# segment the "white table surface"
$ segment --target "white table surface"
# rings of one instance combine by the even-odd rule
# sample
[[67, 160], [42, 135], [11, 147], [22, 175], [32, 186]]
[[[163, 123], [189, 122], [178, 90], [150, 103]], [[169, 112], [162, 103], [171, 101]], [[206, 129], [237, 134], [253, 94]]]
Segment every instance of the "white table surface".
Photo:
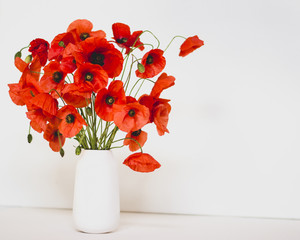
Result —
[[264, 219], [233, 217], [198, 216], [182, 215], [157, 214], [135, 213], [121, 213], [121, 221], [119, 229], [113, 233], [105, 234], [87, 234], [76, 231], [73, 226], [71, 210], [59, 209], [25, 208], [5, 207], [0, 207], [0, 240], [86, 240], [106, 239], [123, 240], [133, 240], [137, 239], [142, 240], [158, 240], [162, 239], [167, 240], [174, 240], [178, 239], [189, 240], [199, 239], [204, 240], [286, 240], [300, 240], [300, 220], [271, 219]]

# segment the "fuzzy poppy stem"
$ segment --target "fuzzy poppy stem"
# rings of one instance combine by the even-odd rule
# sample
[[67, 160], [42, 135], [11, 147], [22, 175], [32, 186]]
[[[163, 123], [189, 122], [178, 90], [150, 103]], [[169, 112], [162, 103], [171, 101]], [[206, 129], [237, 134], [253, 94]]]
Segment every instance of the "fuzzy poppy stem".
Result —
[[122, 138], [112, 142], [113, 143], [118, 142], [123, 140], [128, 139], [132, 140], [137, 143], [141, 151], [142, 154], [143, 152], [141, 145], [140, 146], [139, 142], [132, 138], [127, 138], [129, 137], [125, 138]]
[[[129, 94], [130, 97], [133, 90], [139, 81], [143, 79], [144, 78], [139, 78], [135, 83], [131, 89], [130, 93]], [[156, 83], [154, 81], [147, 78], [143, 80], [147, 80], [153, 83]]]
[[164, 52], [168, 49], [170, 45], [173, 41], [175, 38], [181, 38], [185, 39], [187, 38], [179, 35], [176, 36], [174, 36], [165, 49]]
[[66, 105], [65, 101], [63, 99], [59, 93], [58, 93], [56, 89], [52, 89], [49, 91], [49, 95], [52, 91], [55, 91], [60, 98], [64, 104], [65, 105]]

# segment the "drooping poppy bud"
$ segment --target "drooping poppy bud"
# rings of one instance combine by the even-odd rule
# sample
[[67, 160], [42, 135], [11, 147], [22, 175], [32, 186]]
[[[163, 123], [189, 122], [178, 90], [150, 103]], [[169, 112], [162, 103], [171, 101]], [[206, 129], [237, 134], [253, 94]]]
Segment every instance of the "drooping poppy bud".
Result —
[[140, 63], [138, 63], [138, 67], [137, 65], [138, 69], [138, 70], [140, 73], [144, 73], [145, 71], [145, 67]]
[[32, 60], [32, 55], [28, 55], [25, 59], [26, 64], [27, 63], [30, 63]]
[[20, 51], [19, 51], [15, 54], [14, 58], [15, 60], [18, 56], [20, 59], [22, 55]]
[[60, 150], [60, 153], [61, 157], [64, 157], [64, 151], [62, 147]]
[[33, 138], [31, 134], [29, 133], [27, 137], [28, 143], [31, 143]]
[[89, 107], [86, 108], [87, 114], [87, 115], [92, 116], [93, 114], [92, 109]]
[[75, 150], [75, 154], [78, 155], [82, 154], [81, 153], [81, 147], [79, 145]]

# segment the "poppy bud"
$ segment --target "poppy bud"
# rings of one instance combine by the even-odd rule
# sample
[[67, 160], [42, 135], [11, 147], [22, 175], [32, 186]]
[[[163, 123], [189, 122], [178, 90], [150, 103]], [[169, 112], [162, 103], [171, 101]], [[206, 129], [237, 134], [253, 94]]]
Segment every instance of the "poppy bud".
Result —
[[60, 153], [61, 157], [64, 157], [64, 151], [62, 147], [60, 150]]
[[87, 115], [92, 116], [93, 114], [92, 109], [89, 107], [86, 108], [87, 114]]
[[20, 51], [16, 53], [14, 57], [15, 60], [18, 56], [20, 59], [22, 55]]
[[31, 134], [29, 133], [27, 137], [28, 143], [31, 143], [33, 138]]
[[76, 156], [77, 155], [80, 155], [81, 153], [81, 148], [82, 147], [78, 146], [75, 151]]
[[61, 41], [57, 44], [61, 47], [65, 47], [64, 48], [66, 47], [63, 41]]
[[143, 65], [140, 63], [138, 63], [138, 70], [140, 73], [144, 73], [145, 72], [145, 68], [144, 65]]
[[32, 55], [28, 55], [25, 59], [26, 64], [27, 63], [30, 63], [32, 60]]

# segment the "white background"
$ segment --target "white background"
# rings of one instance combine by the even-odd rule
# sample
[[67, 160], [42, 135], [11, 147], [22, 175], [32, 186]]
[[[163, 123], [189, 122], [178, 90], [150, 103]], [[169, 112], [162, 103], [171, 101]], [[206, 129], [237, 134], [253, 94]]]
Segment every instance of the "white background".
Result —
[[[1, 112], [0, 205], [57, 207], [68, 208], [72, 206], [73, 183], [76, 159], [72, 140], [65, 147], [66, 155], [62, 160], [57, 153], [52, 152], [40, 134], [34, 133], [32, 145], [26, 142], [29, 121], [25, 117], [25, 109], [14, 105], [9, 98], [7, 84], [18, 82], [20, 74], [13, 64], [14, 53], [37, 37], [51, 41], [56, 34], [64, 32], [72, 21], [79, 18], [86, 18], [93, 22], [95, 30], [102, 29], [111, 37], [111, 25], [115, 22], [122, 22], [131, 26], [132, 30], [151, 30], [160, 38], [163, 49], [174, 35], [192, 36], [196, 34], [205, 41], [205, 46], [185, 58], [178, 57], [179, 47], [182, 42], [178, 38], [166, 53], [167, 65], [165, 72], [176, 77], [176, 85], [163, 93], [162, 97], [171, 98], [172, 110], [169, 123], [170, 134], [158, 138], [154, 125], [148, 128], [149, 138], [144, 150], [154, 156], [162, 165], [161, 169], [149, 174], [137, 173], [122, 165], [122, 160], [130, 153], [125, 149], [116, 151], [115, 156], [120, 159], [121, 209], [131, 211], [274, 217], [300, 218], [300, 154], [299, 150], [300, 142], [300, 76], [299, 72], [300, 56], [300, 1], [259, 0], [245, 1], [202, 1], [196, 0], [174, 1], [61, 1], [57, 0], [49, 1], [0, 1], [0, 24]], [[144, 39], [156, 42], [148, 35]]]

